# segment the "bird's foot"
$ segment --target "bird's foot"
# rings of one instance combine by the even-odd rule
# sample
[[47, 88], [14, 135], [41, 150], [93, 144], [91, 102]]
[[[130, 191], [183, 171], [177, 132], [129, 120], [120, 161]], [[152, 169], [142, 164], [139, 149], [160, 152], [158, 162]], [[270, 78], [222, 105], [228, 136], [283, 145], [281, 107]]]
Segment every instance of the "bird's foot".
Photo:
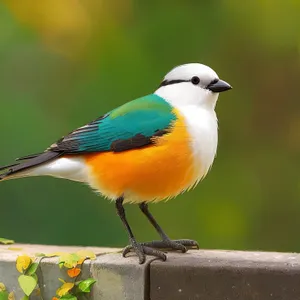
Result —
[[145, 255], [151, 255], [159, 258], [165, 261], [167, 256], [161, 251], [157, 250], [158, 249], [168, 251], [173, 251], [171, 250], [180, 251], [183, 253], [187, 252], [190, 249], [199, 249], [199, 246], [197, 242], [193, 240], [184, 239], [178, 240], [171, 240], [167, 239], [165, 240], [159, 240], [148, 242], [140, 243], [136, 243], [128, 246], [123, 250], [123, 254], [124, 258], [129, 252], [134, 252], [138, 255], [141, 265], [145, 260]]
[[139, 243], [133, 240], [131, 241], [131, 245], [126, 246], [124, 249], [122, 253], [123, 257], [126, 257], [127, 254], [131, 252], [135, 252], [137, 255], [139, 259], [139, 263], [142, 264], [144, 263], [146, 259], [146, 255], [154, 256], [155, 257], [160, 259], [164, 261], [166, 261], [167, 257], [166, 256], [163, 252], [156, 249], [154, 249], [146, 245], [143, 245], [146, 243]]
[[183, 253], [187, 252], [190, 249], [199, 249], [199, 246], [197, 242], [193, 240], [185, 239], [175, 240], [166, 239], [162, 240], [158, 240], [149, 242], [142, 243], [142, 245], [153, 248], [162, 249], [168, 251], [180, 251]]

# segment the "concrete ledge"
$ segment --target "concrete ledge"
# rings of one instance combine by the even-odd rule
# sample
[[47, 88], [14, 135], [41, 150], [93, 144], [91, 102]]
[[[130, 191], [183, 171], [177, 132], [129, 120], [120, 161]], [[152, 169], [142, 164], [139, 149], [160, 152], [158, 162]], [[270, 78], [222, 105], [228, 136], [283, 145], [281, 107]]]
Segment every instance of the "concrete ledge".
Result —
[[192, 251], [184, 255], [170, 255], [167, 265], [157, 261], [151, 263], [150, 278], [151, 288], [150, 290], [151, 300], [157, 300], [170, 299], [174, 300], [193, 299], [218, 300], [272, 300], [295, 300], [300, 299], [300, 254], [259, 252], [223, 251]]
[[[99, 248], [88, 247], [98, 255], [96, 260], [86, 262], [83, 268], [83, 278], [94, 277], [97, 281], [92, 290], [91, 299], [112, 300], [191, 300], [195, 299], [214, 300], [261, 300], [285, 300], [283, 299], [294, 300], [300, 299], [300, 254], [259, 252], [223, 251], [204, 250], [192, 251], [185, 254], [169, 253], [167, 263], [150, 259], [143, 265], [139, 265], [136, 257], [122, 258], [119, 249]], [[18, 255], [24, 254], [33, 254], [38, 252], [47, 253], [58, 251], [74, 252], [85, 247], [65, 247], [30, 245], [20, 245], [6, 246], [2, 245], [0, 249], [0, 282], [4, 282], [8, 289], [16, 292], [16, 299], [20, 299], [22, 293], [18, 286], [17, 278], [19, 274], [15, 268], [15, 262]], [[51, 300], [60, 284], [57, 278], [64, 278], [64, 272], [57, 266], [57, 258], [50, 258], [42, 261], [37, 273], [44, 300]], [[18, 251], [7, 250], [11, 247], [23, 249]], [[30, 299], [41, 299], [32, 297]]]

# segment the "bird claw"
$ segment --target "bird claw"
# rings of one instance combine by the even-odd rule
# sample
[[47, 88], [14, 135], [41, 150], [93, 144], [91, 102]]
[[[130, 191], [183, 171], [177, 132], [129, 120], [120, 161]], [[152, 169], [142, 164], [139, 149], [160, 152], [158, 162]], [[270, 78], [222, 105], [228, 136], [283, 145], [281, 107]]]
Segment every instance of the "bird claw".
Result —
[[144, 263], [146, 259], [146, 255], [154, 256], [155, 257], [160, 259], [164, 261], [166, 261], [167, 257], [166, 256], [163, 252], [144, 245], [140, 243], [133, 242], [132, 245], [129, 245], [125, 247], [122, 253], [123, 257], [126, 257], [127, 254], [131, 252], [135, 252], [137, 255], [139, 259], [139, 263], [142, 264]]
[[180, 251], [183, 253], [187, 252], [190, 249], [199, 249], [199, 246], [197, 242], [193, 240], [183, 239], [177, 240], [173, 240], [165, 239], [167, 240], [163, 240], [148, 242], [142, 243], [142, 245], [154, 248], [160, 249], [164, 249], [167, 251]]
[[167, 257], [162, 251], [156, 249], [163, 249], [169, 251], [175, 250], [176, 251], [180, 251], [184, 253], [191, 249], [199, 249], [199, 245], [195, 240], [182, 239], [180, 240], [160, 240], [148, 242], [141, 243], [137, 243], [132, 240], [132, 245], [129, 245], [123, 249], [123, 257], [126, 257], [127, 254], [131, 252], [135, 252], [139, 258], [139, 263], [141, 264], [145, 263], [146, 255], [154, 256], [161, 259], [165, 261]]
[[178, 240], [171, 240], [171, 242], [174, 242], [180, 244], [184, 246], [189, 250], [195, 249], [197, 250], [199, 249], [199, 245], [197, 241], [192, 240], [188, 239], [182, 239]]

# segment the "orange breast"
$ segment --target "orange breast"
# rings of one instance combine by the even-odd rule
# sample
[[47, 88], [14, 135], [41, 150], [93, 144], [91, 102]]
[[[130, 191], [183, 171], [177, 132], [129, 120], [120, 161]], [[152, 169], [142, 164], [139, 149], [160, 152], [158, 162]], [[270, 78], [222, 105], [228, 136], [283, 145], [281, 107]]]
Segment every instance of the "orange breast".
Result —
[[179, 116], [170, 133], [155, 138], [155, 144], [147, 147], [118, 153], [108, 152], [85, 155], [86, 162], [90, 170], [90, 183], [92, 187], [96, 189], [109, 198], [115, 198], [124, 195], [127, 202], [158, 201], [170, 197], [175, 196], [193, 184], [197, 178], [197, 171], [200, 167], [195, 168], [190, 143], [190, 138], [185, 125], [183, 118]]

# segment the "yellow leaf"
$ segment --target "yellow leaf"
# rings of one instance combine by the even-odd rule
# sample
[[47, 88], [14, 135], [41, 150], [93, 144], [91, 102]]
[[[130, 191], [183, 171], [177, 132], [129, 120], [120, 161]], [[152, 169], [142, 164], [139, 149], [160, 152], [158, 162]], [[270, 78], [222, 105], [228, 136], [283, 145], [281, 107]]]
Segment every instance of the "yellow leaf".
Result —
[[67, 253], [59, 257], [59, 263], [63, 263], [63, 265], [67, 268], [72, 268], [76, 266], [78, 261], [80, 258], [77, 254], [73, 253]]
[[9, 300], [15, 300], [15, 297], [13, 292], [11, 292], [10, 294], [9, 292], [8, 299]]
[[80, 265], [87, 259], [85, 258], [80, 258], [82, 259], [78, 260], [77, 264]]
[[31, 258], [29, 256], [25, 255], [21, 256], [20, 255], [17, 259], [16, 263], [16, 267], [19, 272], [22, 273], [27, 270], [30, 265], [32, 262]]
[[64, 283], [56, 292], [56, 294], [60, 297], [64, 296], [66, 294], [74, 287], [74, 283]]
[[64, 252], [53, 252], [55, 253], [46, 254], [45, 257], [50, 257], [61, 256], [67, 254]]
[[75, 253], [77, 254], [77, 255], [82, 258], [88, 258], [92, 260], [96, 259], [96, 257], [95, 253], [89, 250], [81, 250]]
[[66, 283], [63, 279], [59, 278], [58, 279], [59, 281], [64, 284], [65, 283]]
[[0, 283], [0, 292], [2, 292], [6, 290], [6, 289], [5, 285], [1, 282]]
[[67, 272], [69, 277], [73, 278], [78, 276], [81, 272], [81, 269], [77, 268], [71, 268], [73, 269], [69, 269]]

